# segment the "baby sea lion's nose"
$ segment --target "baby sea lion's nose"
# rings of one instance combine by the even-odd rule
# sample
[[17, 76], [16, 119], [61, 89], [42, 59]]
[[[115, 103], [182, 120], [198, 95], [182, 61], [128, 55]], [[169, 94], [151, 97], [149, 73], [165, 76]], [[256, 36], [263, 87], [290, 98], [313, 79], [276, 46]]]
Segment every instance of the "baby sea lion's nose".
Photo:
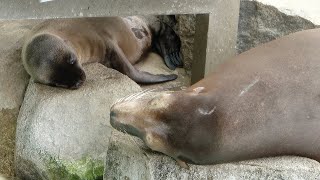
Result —
[[69, 88], [72, 89], [79, 89], [81, 87], [84, 82], [83, 80], [79, 80], [71, 87]]
[[76, 88], [78, 88], [85, 82], [83, 80], [79, 80], [75, 85]]

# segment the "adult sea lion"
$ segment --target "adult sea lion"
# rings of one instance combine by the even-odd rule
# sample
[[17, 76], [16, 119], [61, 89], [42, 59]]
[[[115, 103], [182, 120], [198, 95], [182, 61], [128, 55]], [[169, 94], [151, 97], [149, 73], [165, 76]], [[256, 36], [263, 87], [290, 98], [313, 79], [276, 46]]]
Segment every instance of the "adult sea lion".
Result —
[[141, 60], [139, 59], [154, 46], [157, 51], [164, 59], [168, 67], [172, 69], [182, 66], [182, 62], [180, 50], [181, 45], [179, 38], [172, 28], [165, 24], [155, 17], [144, 17], [132, 16], [127, 18], [119, 17], [87, 18], [69, 19], [56, 19], [44, 21], [34, 28], [28, 36], [22, 50], [22, 59], [25, 68], [35, 81], [45, 84], [75, 89], [80, 87], [85, 80], [85, 74], [82, 68], [83, 64], [95, 62], [99, 62], [108, 67], [113, 68], [125, 74], [138, 83], [156, 83], [168, 81], [176, 79], [177, 75], [173, 74], [169, 75], [155, 75], [145, 72], [139, 71], [132, 65]]
[[110, 120], [112, 126], [117, 129], [139, 137], [153, 150], [161, 152], [172, 157], [178, 161], [180, 165], [187, 167], [186, 162], [197, 164], [212, 164], [244, 160], [265, 157], [283, 155], [296, 155], [310, 158], [320, 161], [320, 40], [320, 28], [296, 33], [262, 45], [239, 55], [227, 61], [221, 65], [209, 76], [183, 91], [171, 92], [164, 92], [155, 97], [147, 98], [140, 94], [138, 98], [131, 97], [113, 105], [111, 109]]

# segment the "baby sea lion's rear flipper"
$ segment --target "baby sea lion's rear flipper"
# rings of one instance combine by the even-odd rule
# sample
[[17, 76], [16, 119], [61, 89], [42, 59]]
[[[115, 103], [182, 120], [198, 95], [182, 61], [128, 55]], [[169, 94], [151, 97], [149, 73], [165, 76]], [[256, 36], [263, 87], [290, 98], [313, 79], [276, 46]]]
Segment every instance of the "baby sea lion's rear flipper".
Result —
[[177, 51], [172, 53], [171, 53], [167, 55], [165, 55], [164, 59], [165, 63], [169, 69], [173, 70], [177, 67], [183, 67], [182, 57], [181, 52]]
[[141, 71], [138, 70], [133, 67], [134, 68], [134, 72], [130, 75], [132, 76], [128, 75], [128, 76], [136, 82], [138, 83], [145, 84], [160, 83], [170, 81], [177, 79], [177, 75], [175, 74], [171, 74], [167, 75], [163, 74], [159, 74], [155, 75], [147, 72]]
[[126, 75], [133, 80], [138, 83], [145, 84], [159, 83], [174, 80], [177, 78], [177, 74], [171, 74], [167, 75], [161, 74], [156, 75], [146, 72], [137, 70], [129, 61], [126, 57], [121, 49], [116, 45], [113, 45], [115, 46], [109, 48], [108, 51], [106, 59], [108, 61], [110, 61], [110, 65], [115, 69]]
[[162, 56], [168, 68], [173, 70], [178, 67], [183, 67], [183, 58], [181, 52], [181, 41], [179, 37], [172, 28], [168, 25], [164, 23], [161, 23], [159, 33], [156, 37], [155, 35], [154, 46], [155, 50]]

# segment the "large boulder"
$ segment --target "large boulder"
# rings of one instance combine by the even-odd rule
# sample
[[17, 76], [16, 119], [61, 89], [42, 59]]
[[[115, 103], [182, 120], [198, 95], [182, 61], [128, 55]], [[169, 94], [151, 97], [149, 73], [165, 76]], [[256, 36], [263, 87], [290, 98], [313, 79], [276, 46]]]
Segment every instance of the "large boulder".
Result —
[[30, 81], [18, 119], [17, 126], [16, 153], [15, 157], [16, 172], [17, 176], [23, 179], [35, 179], [39, 180], [44, 179], [75, 179], [92, 180], [102, 178], [104, 166], [104, 160], [108, 146], [111, 133], [111, 128], [109, 122], [109, 110], [114, 101], [122, 97], [141, 90], [139, 86], [126, 76], [113, 69], [109, 69], [100, 64], [92, 64], [85, 66], [87, 79], [84, 85], [78, 90], [69, 90], [60, 88], [56, 88], [34, 83]]
[[14, 158], [14, 152], [16, 120], [23, 100], [25, 90], [29, 80], [29, 76], [25, 71], [21, 62], [21, 46], [23, 42], [22, 36], [31, 29], [32, 25], [39, 21], [0, 21], [0, 103], [0, 170], [0, 174], [11, 176], [14, 174], [13, 162]]
[[269, 5], [265, 5], [261, 3], [256, 1], [246, 0], [241, 0], [239, 21], [238, 36], [238, 44], [237, 42], [238, 53], [240, 53], [250, 49], [260, 44], [265, 43], [288, 34], [303, 30], [315, 28], [314, 24], [308, 20], [305, 19], [298, 16], [293, 16], [287, 15], [281, 12], [276, 8]]
[[265, 158], [239, 162], [205, 166], [195, 165], [191, 165], [189, 170], [179, 167], [173, 159], [159, 153], [152, 152], [144, 146], [140, 139], [118, 132], [114, 131], [108, 149], [106, 160], [104, 180], [124, 179], [155, 180], [167, 180], [190, 179], [212, 179], [217, 180], [234, 179], [241, 180], [256, 179], [301, 180], [320, 179], [320, 165], [317, 161], [306, 158], [292, 156], [288, 156], [269, 158]]

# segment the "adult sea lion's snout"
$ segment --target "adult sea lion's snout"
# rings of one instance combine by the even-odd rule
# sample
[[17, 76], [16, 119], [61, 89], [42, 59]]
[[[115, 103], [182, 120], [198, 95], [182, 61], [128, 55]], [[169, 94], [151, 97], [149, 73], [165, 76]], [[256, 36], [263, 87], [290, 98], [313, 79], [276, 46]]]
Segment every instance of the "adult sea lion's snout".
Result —
[[110, 112], [110, 124], [116, 129], [141, 138], [143, 140], [144, 135], [147, 131], [151, 131], [154, 127], [158, 127], [159, 124], [161, 124], [161, 118], [157, 112], [164, 108], [168, 108], [169, 98], [165, 98], [166, 93], [159, 95], [153, 96], [155, 95], [147, 96], [148, 92], [138, 92], [140, 93], [133, 94], [120, 100], [111, 107]]
[[[197, 106], [197, 105], [201, 106], [198, 101], [200, 97], [197, 95], [204, 89], [201, 88], [196, 91], [184, 91], [178, 92], [166, 91], [147, 97], [143, 93], [134, 94], [126, 98], [121, 100], [111, 107], [110, 116], [110, 123], [114, 128], [118, 130], [140, 138], [150, 149], [166, 154], [177, 160], [177, 161], [182, 167], [189, 168], [184, 162], [179, 159], [181, 153], [180, 145], [185, 143], [185, 136], [188, 131], [193, 128], [190, 119], [193, 119], [195, 113], [189, 107]], [[188, 154], [181, 154], [189, 160]], [[186, 113], [182, 110], [187, 109], [191, 113]], [[195, 104], [192, 106], [189, 104]]]
[[115, 109], [114, 108], [113, 106], [110, 111], [110, 123], [112, 127], [120, 131], [121, 131], [121, 128], [120, 127], [121, 125], [122, 124], [117, 121], [117, 114]]
[[119, 131], [130, 134], [131, 135], [139, 137], [143, 137], [143, 132], [141, 126], [134, 115], [130, 116], [130, 112], [125, 112], [123, 105], [119, 104], [115, 104], [117, 105], [113, 105], [110, 111], [110, 122], [111, 126]]

